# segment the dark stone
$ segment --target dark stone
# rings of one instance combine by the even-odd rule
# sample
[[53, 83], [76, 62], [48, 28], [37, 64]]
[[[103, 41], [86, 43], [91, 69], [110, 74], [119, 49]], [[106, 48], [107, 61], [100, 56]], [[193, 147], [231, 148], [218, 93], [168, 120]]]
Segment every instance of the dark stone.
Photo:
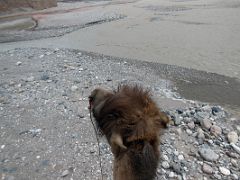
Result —
[[176, 172], [178, 174], [182, 174], [184, 171], [183, 166], [179, 163], [173, 163], [171, 166], [174, 172]]
[[178, 114], [183, 114], [183, 110], [182, 109], [178, 109], [176, 110]]
[[212, 108], [212, 114], [215, 115], [220, 112], [222, 111], [219, 107], [215, 106], [213, 107]]
[[48, 166], [49, 164], [49, 160], [43, 160], [41, 163], [42, 166]]
[[40, 77], [42, 78], [40, 79], [45, 81], [49, 79], [49, 76], [46, 74], [44, 74]]

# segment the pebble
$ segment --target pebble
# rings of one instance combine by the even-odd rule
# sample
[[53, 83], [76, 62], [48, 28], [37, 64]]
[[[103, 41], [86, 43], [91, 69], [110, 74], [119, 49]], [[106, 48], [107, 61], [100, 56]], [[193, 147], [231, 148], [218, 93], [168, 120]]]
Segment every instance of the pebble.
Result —
[[182, 132], [181, 128], [177, 128], [175, 131], [176, 135], [178, 135], [180, 137], [182, 133]]
[[172, 178], [175, 176], [175, 173], [171, 171], [169, 174], [169, 177]]
[[217, 179], [221, 180], [222, 178], [222, 176], [218, 174], [214, 174], [214, 177]]
[[69, 174], [69, 170], [64, 170], [62, 173], [61, 177], [65, 177]]
[[78, 90], [78, 86], [74, 85], [71, 87], [71, 91], [73, 91], [73, 92]]
[[49, 79], [49, 76], [47, 74], [43, 74], [40, 79], [45, 81]]
[[186, 133], [189, 135], [192, 135], [192, 131], [190, 129], [186, 129]]
[[1, 149], [4, 149], [5, 147], [5, 145], [1, 145]]
[[200, 122], [202, 128], [205, 129], [210, 130], [210, 129], [212, 125], [212, 124], [211, 120], [210, 120], [206, 118], [204, 119]]
[[229, 169], [228, 169], [224, 167], [219, 167], [219, 170], [222, 174], [227, 176], [231, 174]]
[[173, 152], [175, 156], [178, 156], [179, 154], [180, 153], [176, 150], [173, 151], [175, 152]]
[[188, 127], [191, 129], [194, 129], [195, 127], [195, 125], [193, 121], [188, 123]]
[[240, 154], [240, 147], [236, 146], [234, 143], [230, 143], [230, 144], [235, 151], [239, 154]]
[[213, 172], [213, 170], [211, 166], [205, 163], [204, 163], [202, 167], [202, 171], [207, 174], [212, 174]]
[[212, 113], [215, 114], [223, 110], [219, 107], [217, 106], [213, 106], [215, 107], [212, 107]]
[[31, 82], [35, 80], [36, 79], [32, 76], [31, 76], [27, 78], [26, 81], [27, 82]]
[[162, 157], [163, 160], [165, 161], [169, 161], [169, 159], [167, 155], [165, 153]]
[[238, 134], [236, 132], [232, 131], [228, 133], [227, 136], [229, 143], [237, 143], [238, 139]]
[[172, 149], [171, 148], [167, 148], [166, 151], [168, 154], [172, 154]]
[[162, 164], [161, 164], [164, 169], [166, 169], [170, 168], [170, 166], [168, 162], [167, 161], [163, 161]]
[[233, 166], [237, 168], [238, 167], [238, 163], [235, 159], [231, 159], [231, 162]]
[[39, 56], [39, 58], [43, 58], [44, 56], [44, 54], [43, 54]]
[[184, 160], [184, 156], [183, 155], [179, 155], [178, 158], [178, 160], [181, 160], [179, 161]]
[[175, 172], [179, 174], [180, 174], [184, 171], [183, 170], [182, 164], [178, 163], [174, 163], [170, 166], [172, 166], [172, 168], [174, 171]]
[[216, 161], [219, 157], [219, 155], [215, 153], [212, 149], [208, 148], [205, 148], [203, 147], [199, 149], [199, 153], [202, 158], [207, 161]]
[[236, 128], [238, 132], [239, 135], [240, 133], [240, 126], [237, 126]]
[[181, 116], [175, 116], [174, 120], [174, 124], [177, 126], [180, 125], [183, 119], [183, 117]]
[[209, 113], [205, 112], [197, 112], [196, 115], [197, 120], [202, 119], [204, 119], [209, 117]]
[[227, 151], [226, 154], [230, 157], [234, 158], [238, 158], [238, 155], [237, 154], [233, 152]]
[[23, 63], [20, 61], [19, 61], [15, 63], [17, 64], [15, 65], [19, 66]]
[[221, 127], [217, 126], [218, 125], [213, 125], [212, 127], [211, 125], [210, 131], [213, 135], [217, 136], [222, 134], [222, 130]]
[[198, 128], [197, 133], [198, 140], [199, 139], [205, 139], [204, 131], [200, 128]]
[[238, 175], [234, 174], [232, 174], [232, 179], [235, 180], [239, 180], [239, 179]]

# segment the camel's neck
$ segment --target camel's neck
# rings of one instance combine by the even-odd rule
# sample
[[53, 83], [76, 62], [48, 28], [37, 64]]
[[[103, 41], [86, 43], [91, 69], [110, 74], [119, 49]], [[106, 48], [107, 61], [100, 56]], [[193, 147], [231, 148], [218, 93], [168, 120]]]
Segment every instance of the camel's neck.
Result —
[[130, 149], [114, 160], [114, 170], [113, 177], [114, 175], [114, 180], [140, 180], [138, 179], [146, 180], [150, 180], [154, 179], [155, 176], [158, 163], [158, 152], [155, 152], [153, 148], [150, 144], [145, 144], [142, 150], [140, 151], [135, 151], [134, 149]]

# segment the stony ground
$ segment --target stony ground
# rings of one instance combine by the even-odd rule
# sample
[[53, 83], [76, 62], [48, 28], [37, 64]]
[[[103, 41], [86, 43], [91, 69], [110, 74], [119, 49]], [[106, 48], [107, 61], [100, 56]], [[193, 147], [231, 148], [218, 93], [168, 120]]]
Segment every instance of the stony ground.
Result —
[[[162, 138], [161, 149], [162, 155], [157, 174], [157, 179], [240, 179], [240, 143], [239, 139], [240, 129], [240, 121], [220, 106], [199, 102], [184, 100], [171, 90], [175, 86], [170, 81], [160, 78], [159, 73], [149, 66], [139, 63], [135, 65], [126, 59], [120, 59], [73, 50], [61, 49], [43, 49], [31, 48], [29, 49], [17, 49], [0, 53], [0, 122], [0, 178], [9, 180], [44, 179], [101, 179], [100, 159], [101, 160], [103, 179], [112, 179], [112, 155], [108, 145], [103, 137], [100, 138], [100, 157], [94, 129], [89, 117], [87, 98], [91, 90], [98, 86], [109, 88], [116, 88], [119, 83], [138, 83], [151, 90], [158, 104], [162, 105], [170, 100], [170, 105], [161, 107], [171, 116], [172, 121]], [[174, 107], [179, 103], [178, 107]]]

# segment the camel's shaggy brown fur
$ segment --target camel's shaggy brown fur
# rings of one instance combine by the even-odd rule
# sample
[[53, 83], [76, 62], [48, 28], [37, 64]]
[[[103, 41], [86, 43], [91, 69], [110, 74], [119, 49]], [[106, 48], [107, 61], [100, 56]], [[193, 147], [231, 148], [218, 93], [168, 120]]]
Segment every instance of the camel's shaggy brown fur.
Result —
[[114, 157], [114, 167], [113, 174], [114, 180], [149, 180], [154, 179], [155, 176], [159, 158], [159, 137], [162, 128], [165, 128], [169, 120], [165, 114], [159, 110], [157, 106], [150, 96], [149, 92], [144, 90], [138, 86], [122, 85], [124, 86], [119, 86], [118, 90], [114, 92], [101, 89], [95, 89], [89, 97], [90, 107], [97, 123], [100, 129], [107, 138], [112, 150]]

